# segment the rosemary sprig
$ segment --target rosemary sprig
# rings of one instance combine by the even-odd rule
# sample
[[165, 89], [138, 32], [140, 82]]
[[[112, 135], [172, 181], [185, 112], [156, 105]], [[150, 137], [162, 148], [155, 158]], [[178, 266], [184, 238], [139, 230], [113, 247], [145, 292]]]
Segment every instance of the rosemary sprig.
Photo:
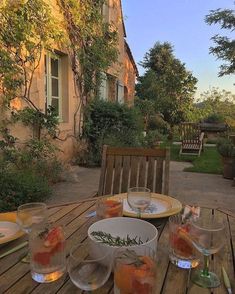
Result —
[[[125, 246], [140, 245], [144, 243], [139, 236], [139, 239], [137, 236], [133, 238], [129, 238], [131, 237], [128, 235], [124, 238], [118, 237], [120, 236], [115, 237], [108, 233], [101, 231], [93, 231], [91, 234], [96, 240], [102, 243], [107, 244], [111, 246]], [[146, 242], [149, 240], [147, 239], [145, 242]]]

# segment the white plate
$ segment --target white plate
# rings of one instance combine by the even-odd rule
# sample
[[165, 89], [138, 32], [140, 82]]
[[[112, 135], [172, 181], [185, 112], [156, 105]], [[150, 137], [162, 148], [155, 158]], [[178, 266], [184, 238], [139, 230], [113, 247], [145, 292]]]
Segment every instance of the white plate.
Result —
[[[20, 230], [19, 226], [15, 223], [6, 221], [0, 221], [0, 239], [1, 243], [7, 242], [9, 240], [13, 238]], [[2, 238], [1, 236], [2, 234]]]

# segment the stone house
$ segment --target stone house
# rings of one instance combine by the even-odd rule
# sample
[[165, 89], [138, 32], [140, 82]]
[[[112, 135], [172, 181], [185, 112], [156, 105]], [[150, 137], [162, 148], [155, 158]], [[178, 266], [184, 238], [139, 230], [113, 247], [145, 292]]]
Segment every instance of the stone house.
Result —
[[[57, 142], [58, 146], [62, 151], [60, 154], [62, 160], [66, 161], [71, 159], [74, 153], [76, 146], [76, 142], [73, 137], [74, 131], [74, 116], [79, 102], [75, 94], [75, 88], [73, 80], [73, 74], [68, 55], [64, 52], [58, 52], [56, 57], [49, 53], [45, 52], [40, 64], [35, 73], [31, 89], [31, 96], [33, 101], [39, 109], [44, 110], [50, 105], [54, 106], [57, 110], [60, 121], [59, 127], [60, 133], [59, 135], [62, 140]], [[113, 23], [118, 28], [118, 47], [119, 53], [118, 62], [111, 67], [103, 76], [102, 84], [100, 90], [100, 98], [106, 100], [133, 105], [134, 98], [135, 84], [136, 77], [138, 73], [136, 65], [130, 49], [125, 39], [126, 35], [122, 10], [121, 0], [108, 0], [103, 9], [103, 15], [106, 20]], [[17, 137], [24, 140], [28, 136], [28, 132], [22, 126], [17, 125], [13, 131]], [[54, 13], [58, 13], [58, 8], [54, 1], [47, 1], [53, 8]], [[19, 101], [14, 101], [16, 108], [23, 108]]]

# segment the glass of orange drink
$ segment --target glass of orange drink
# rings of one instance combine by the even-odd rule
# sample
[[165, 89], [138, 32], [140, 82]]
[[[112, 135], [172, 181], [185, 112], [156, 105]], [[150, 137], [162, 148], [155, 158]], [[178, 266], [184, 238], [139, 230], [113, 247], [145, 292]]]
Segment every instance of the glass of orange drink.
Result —
[[121, 217], [123, 214], [123, 202], [121, 198], [111, 197], [103, 197], [99, 199], [96, 204], [96, 209], [97, 217], [100, 219], [116, 217]]

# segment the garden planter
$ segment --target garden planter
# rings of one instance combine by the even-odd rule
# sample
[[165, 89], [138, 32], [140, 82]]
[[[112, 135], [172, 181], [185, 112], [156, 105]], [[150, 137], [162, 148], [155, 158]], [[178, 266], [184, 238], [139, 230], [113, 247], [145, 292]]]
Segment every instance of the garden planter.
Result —
[[223, 177], [227, 179], [233, 179], [235, 176], [235, 159], [230, 157], [222, 157], [223, 169]]

